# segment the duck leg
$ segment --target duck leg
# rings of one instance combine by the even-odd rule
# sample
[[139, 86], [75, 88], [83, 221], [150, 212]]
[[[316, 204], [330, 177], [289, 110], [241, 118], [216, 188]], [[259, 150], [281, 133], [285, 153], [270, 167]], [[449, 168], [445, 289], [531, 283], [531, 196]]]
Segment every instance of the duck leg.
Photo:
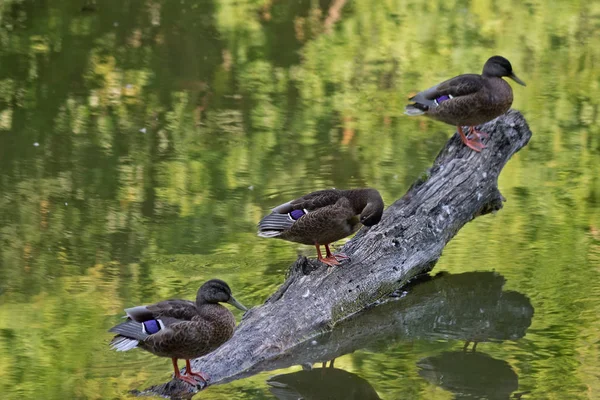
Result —
[[485, 145], [482, 143], [480, 138], [478, 137], [475, 139], [468, 139], [464, 132], [463, 131], [461, 126], [457, 126], [457, 129], [461, 137], [461, 139], [465, 145], [477, 152], [481, 152], [484, 147], [485, 149]]
[[481, 131], [476, 130], [474, 126], [470, 126], [469, 125], [468, 130], [467, 138], [472, 138], [473, 136], [479, 139], [480, 140], [483, 138], [487, 138], [490, 136], [486, 133]]
[[172, 358], [172, 361], [174, 369], [175, 378], [182, 381], [187, 383], [193, 386], [193, 387], [197, 387], [199, 382], [195, 380], [192, 376], [186, 375], [181, 375], [177, 363], [177, 358]]
[[342, 253], [332, 254], [332, 253], [329, 247], [329, 243], [325, 245], [326, 250], [327, 258], [331, 258], [333, 257], [336, 261], [347, 260], [345, 259], [350, 259], [346, 254]]
[[332, 256], [330, 251], [328, 245], [325, 245], [327, 253], [327, 257], [323, 259], [319, 244], [315, 244], [315, 245], [317, 249], [318, 261], [320, 261], [325, 264], [331, 266], [339, 265], [339, 262]]
[[186, 359], [186, 375], [191, 376], [199, 377], [203, 382], [207, 384], [209, 380], [209, 377], [201, 372], [195, 372], [197, 373], [192, 372], [192, 369], [191, 365], [190, 360]]
[[465, 343], [465, 345], [463, 346], [463, 350], [465, 353], [468, 349], [471, 342], [469, 341], [471, 340], [467, 340]]

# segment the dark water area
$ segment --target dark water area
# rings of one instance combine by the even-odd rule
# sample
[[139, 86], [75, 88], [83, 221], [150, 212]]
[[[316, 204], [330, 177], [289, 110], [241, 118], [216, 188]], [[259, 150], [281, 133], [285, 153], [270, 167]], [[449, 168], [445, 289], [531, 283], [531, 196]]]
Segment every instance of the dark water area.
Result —
[[[166, 382], [171, 376], [170, 361], [140, 351], [110, 352], [108, 328], [119, 322], [124, 308], [171, 298], [193, 298], [201, 283], [216, 276], [227, 281], [242, 304], [259, 305], [280, 286], [290, 263], [300, 254], [314, 257], [314, 248], [256, 237], [256, 224], [271, 207], [318, 188], [371, 186], [378, 189], [389, 206], [426, 170], [454, 130], [450, 125], [402, 114], [409, 95], [459, 73], [478, 72], [487, 58], [497, 53], [507, 57], [528, 87], [514, 86], [514, 107], [524, 114], [534, 135], [529, 144], [509, 162], [499, 177], [499, 189], [507, 200], [502, 211], [469, 222], [447, 246], [430, 279], [411, 286], [401, 294], [296, 349], [277, 364], [242, 379], [209, 387], [194, 397], [210, 399], [511, 399], [600, 399], [600, 135], [598, 90], [600, 86], [600, 6], [597, 2], [389, 1], [226, 1], [0, 0], [0, 388], [5, 399], [132, 399], [130, 392]], [[335, 357], [334, 366], [320, 364]]]

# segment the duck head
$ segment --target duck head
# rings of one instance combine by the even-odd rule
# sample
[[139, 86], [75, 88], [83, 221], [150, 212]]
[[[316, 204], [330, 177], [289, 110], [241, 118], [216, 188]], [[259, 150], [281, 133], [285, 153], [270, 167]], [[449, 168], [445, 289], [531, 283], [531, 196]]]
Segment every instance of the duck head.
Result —
[[367, 201], [365, 206], [362, 210], [360, 214], [360, 221], [364, 226], [370, 227], [379, 223], [381, 219], [384, 208], [384, 203], [378, 191], [373, 189], [365, 189], [365, 193], [367, 194]]
[[243, 311], [247, 311], [247, 308], [240, 303], [232, 296], [230, 288], [226, 282], [218, 279], [212, 279], [203, 284], [198, 291], [196, 301], [197, 305], [207, 304], [228, 303]]
[[482, 76], [493, 77], [506, 77], [510, 78], [516, 82], [521, 85], [526, 86], [526, 84], [514, 74], [511, 64], [507, 59], [501, 56], [493, 56], [487, 60], [483, 68]]

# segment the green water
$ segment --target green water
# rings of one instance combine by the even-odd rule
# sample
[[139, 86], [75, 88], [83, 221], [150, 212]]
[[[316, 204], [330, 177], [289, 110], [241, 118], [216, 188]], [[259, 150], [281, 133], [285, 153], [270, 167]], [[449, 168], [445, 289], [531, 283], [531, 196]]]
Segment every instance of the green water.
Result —
[[[0, 388], [3, 399], [129, 399], [128, 391], [166, 382], [171, 376], [171, 362], [136, 350], [125, 354], [109, 351], [107, 329], [118, 322], [123, 308], [171, 297], [192, 298], [201, 282], [216, 276], [229, 282], [236, 297], [246, 305], [260, 305], [283, 281], [285, 272], [298, 253], [314, 256], [310, 247], [255, 237], [256, 224], [268, 208], [306, 192], [327, 187], [378, 187], [388, 205], [401, 196], [428, 166], [454, 130], [441, 123], [402, 115], [408, 94], [460, 73], [478, 72], [489, 55], [504, 54], [528, 87], [514, 86], [514, 107], [525, 115], [534, 134], [530, 144], [507, 164], [498, 184], [507, 201], [502, 211], [470, 222], [447, 247], [434, 272], [462, 273], [493, 270], [505, 278], [504, 291], [523, 294], [535, 311], [525, 332], [501, 343], [480, 343], [474, 356], [462, 354], [463, 340], [417, 335], [386, 339], [335, 360], [336, 369], [384, 399], [508, 398], [511, 393], [525, 393], [523, 399], [600, 399], [600, 29], [600, 2], [587, 1], [395, 0], [318, 1], [62, 0], [1, 0], [0, 5]], [[209, 399], [276, 399], [265, 380], [300, 370], [297, 366], [209, 388], [195, 397]], [[434, 371], [454, 371], [453, 386], [436, 381]], [[464, 387], [495, 387], [499, 389], [482, 394]], [[481, 370], [499, 371], [493, 380]]]

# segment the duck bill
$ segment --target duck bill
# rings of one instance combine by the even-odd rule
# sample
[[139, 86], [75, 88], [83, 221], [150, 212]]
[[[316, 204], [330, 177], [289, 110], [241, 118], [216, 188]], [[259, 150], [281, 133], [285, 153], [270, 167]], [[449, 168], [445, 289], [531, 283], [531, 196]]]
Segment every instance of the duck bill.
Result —
[[230, 296], [230, 299], [226, 302], [241, 310], [242, 311], [248, 311], [248, 309], [240, 303], [232, 296]]
[[519, 84], [523, 86], [526, 86], [525, 82], [524, 82], [520, 79], [513, 73], [512, 72], [510, 76], [509, 74], [509, 78], [510, 78]]

